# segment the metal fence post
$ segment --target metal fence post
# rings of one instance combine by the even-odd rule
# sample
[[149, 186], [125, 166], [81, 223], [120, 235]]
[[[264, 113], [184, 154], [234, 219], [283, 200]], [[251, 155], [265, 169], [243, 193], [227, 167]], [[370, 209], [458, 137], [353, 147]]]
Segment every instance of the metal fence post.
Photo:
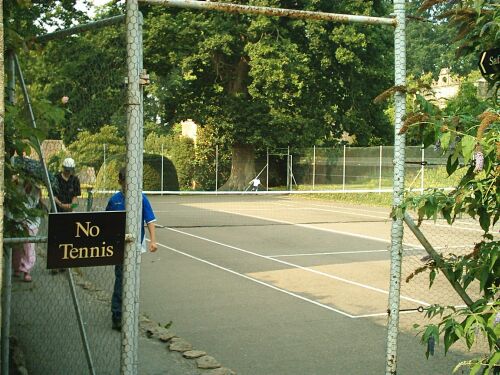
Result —
[[425, 176], [424, 178], [425, 168], [425, 164], [424, 166], [425, 160], [425, 150], [422, 144], [421, 155], [421, 194], [424, 194]]
[[312, 182], [312, 188], [314, 191], [315, 187], [315, 183], [316, 165], [316, 147], [314, 144], [313, 149], [313, 165]]
[[3, 253], [3, 262], [4, 260], [3, 274], [2, 307], [1, 342], [2, 351], [1, 349], [1, 374], [9, 374], [9, 368], [10, 360], [9, 356], [10, 350], [10, 341], [9, 343], [10, 331], [11, 295], [12, 285], [12, 268], [11, 264], [12, 260], [12, 248], [8, 245]]
[[382, 163], [383, 157], [382, 159], [383, 153], [383, 146], [379, 146], [379, 194], [381, 193], [380, 191], [382, 188]]
[[216, 149], [215, 166], [215, 190], [217, 193], [218, 189], [218, 154], [219, 156], [218, 149], [218, 145], [216, 145]]
[[270, 190], [269, 189], [269, 148], [266, 148], [266, 191]]
[[107, 175], [106, 164], [106, 145], [104, 142], [103, 147], [103, 164], [104, 172], [103, 181], [105, 189], [107, 189], [107, 183], [106, 185], [107, 178], [106, 173]]
[[[403, 230], [403, 217], [393, 217], [391, 232], [391, 248], [390, 283], [389, 289], [387, 335], [386, 346], [386, 375], [395, 375], [397, 372], [397, 349], [399, 325], [400, 292]], [[395, 92], [395, 123], [394, 166], [393, 189], [393, 208], [398, 206], [403, 202], [405, 168], [405, 135], [399, 133], [402, 126], [406, 108], [406, 95], [402, 92]], [[405, 32], [405, 0], [394, 0], [394, 12], [397, 22], [395, 32], [395, 86], [405, 86], [406, 82], [406, 55]]]
[[342, 181], [342, 190], [345, 190], [346, 176], [346, 146], [344, 143], [343, 148], [343, 164]]
[[137, 273], [141, 244], [140, 225], [142, 209], [142, 196], [143, 132], [143, 121], [142, 114], [140, 76], [142, 67], [141, 60], [141, 26], [137, 0], [128, 0], [126, 4], [127, 56], [128, 99], [127, 104], [127, 164], [126, 177], [127, 185], [126, 208], [127, 215], [126, 224], [126, 232], [132, 235], [134, 240], [126, 245], [125, 257], [123, 267], [123, 288], [122, 305], [123, 313], [122, 320], [121, 375], [137, 375], [138, 323], [138, 317], [137, 304], [139, 299]]
[[286, 186], [287, 190], [290, 190], [290, 146], [287, 146], [286, 151]]
[[164, 146], [162, 142], [161, 147], [161, 179], [160, 183], [161, 191], [161, 195], [163, 195], [164, 187]]

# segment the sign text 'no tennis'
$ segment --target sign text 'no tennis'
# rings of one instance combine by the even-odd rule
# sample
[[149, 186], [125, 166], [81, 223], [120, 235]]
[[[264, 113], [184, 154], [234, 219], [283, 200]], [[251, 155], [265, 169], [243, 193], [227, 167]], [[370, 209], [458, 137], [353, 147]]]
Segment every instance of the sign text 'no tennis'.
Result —
[[47, 253], [47, 269], [114, 265], [122, 263], [124, 255], [125, 225], [126, 215], [124, 211], [110, 211], [106, 212], [70, 213], [49, 213], [49, 219]]

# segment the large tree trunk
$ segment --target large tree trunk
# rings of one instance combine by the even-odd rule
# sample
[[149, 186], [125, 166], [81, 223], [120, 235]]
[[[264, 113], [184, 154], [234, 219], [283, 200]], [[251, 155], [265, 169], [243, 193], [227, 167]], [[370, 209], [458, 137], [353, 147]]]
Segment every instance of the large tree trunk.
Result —
[[255, 156], [254, 147], [250, 145], [244, 145], [239, 144], [233, 145], [232, 156], [232, 164], [230, 177], [226, 182], [219, 190], [226, 191], [242, 191], [249, 187], [250, 181], [254, 179], [256, 175], [255, 164]]

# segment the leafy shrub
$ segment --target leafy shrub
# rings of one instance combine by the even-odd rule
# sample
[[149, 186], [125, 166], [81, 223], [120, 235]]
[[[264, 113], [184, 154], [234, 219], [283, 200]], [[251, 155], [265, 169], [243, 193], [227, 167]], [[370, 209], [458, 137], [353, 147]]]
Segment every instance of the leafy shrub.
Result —
[[[122, 154], [114, 157], [101, 167], [97, 175], [95, 188], [98, 190], [118, 190], [120, 187], [118, 181], [118, 173], [121, 167], [125, 165], [125, 155]], [[157, 191], [161, 189], [161, 169], [162, 159], [161, 155], [149, 154], [144, 154], [143, 167], [143, 190], [148, 191]], [[179, 190], [179, 183], [176, 170], [172, 162], [164, 156], [163, 161], [163, 189], [176, 191]]]

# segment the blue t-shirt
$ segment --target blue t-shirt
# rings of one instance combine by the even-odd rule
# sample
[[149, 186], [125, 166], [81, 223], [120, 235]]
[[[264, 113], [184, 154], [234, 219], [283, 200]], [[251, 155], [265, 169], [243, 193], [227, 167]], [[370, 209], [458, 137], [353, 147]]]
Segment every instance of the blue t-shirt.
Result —
[[[143, 224], [141, 227], [141, 243], [143, 242], [145, 234], [144, 225], [156, 221], [154, 213], [150, 203], [146, 196], [142, 193], [142, 220]], [[110, 198], [106, 207], [106, 211], [120, 211], [125, 210], [125, 196], [121, 191], [116, 193]]]

